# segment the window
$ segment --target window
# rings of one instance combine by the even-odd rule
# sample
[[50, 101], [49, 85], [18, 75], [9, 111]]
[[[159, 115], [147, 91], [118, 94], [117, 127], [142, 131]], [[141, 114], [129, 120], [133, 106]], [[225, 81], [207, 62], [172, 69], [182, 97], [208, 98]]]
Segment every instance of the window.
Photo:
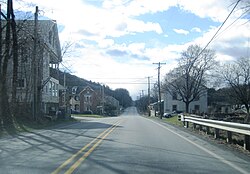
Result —
[[199, 105], [195, 105], [194, 109], [196, 110], [194, 111], [199, 111], [200, 110], [200, 106]]
[[55, 96], [58, 96], [58, 84], [55, 84]]
[[172, 105], [172, 111], [177, 111], [177, 105]]
[[77, 91], [77, 87], [75, 85], [72, 89], [72, 94], [76, 94]]
[[48, 91], [48, 85], [45, 85], [45, 92], [47, 95]]
[[51, 96], [52, 92], [52, 82], [47, 83], [49, 84], [49, 93]]
[[177, 93], [175, 91], [172, 95], [172, 100], [177, 100]]
[[79, 96], [75, 96], [74, 99], [77, 101], [79, 101]]
[[77, 111], [81, 108], [80, 107], [78, 104], [76, 104], [74, 109]]
[[56, 83], [52, 82], [52, 96], [55, 96], [55, 84]]
[[22, 88], [26, 87], [25, 86], [25, 79], [18, 79], [17, 82], [17, 87]]

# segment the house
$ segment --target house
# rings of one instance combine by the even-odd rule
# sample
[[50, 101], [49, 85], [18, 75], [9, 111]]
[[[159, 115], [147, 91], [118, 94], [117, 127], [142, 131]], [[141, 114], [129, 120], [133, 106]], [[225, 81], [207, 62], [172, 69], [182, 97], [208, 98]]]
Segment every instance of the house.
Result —
[[[162, 98], [164, 101], [164, 113], [171, 113], [175, 111], [181, 112], [185, 112], [185, 103], [182, 101], [180, 101], [180, 95], [179, 97], [177, 93], [174, 93], [174, 95], [172, 95], [168, 92], [167, 91], [162, 94]], [[207, 93], [202, 94], [197, 100], [194, 101], [189, 104], [189, 113], [198, 114], [203, 113], [207, 113]]]
[[[32, 20], [27, 20], [23, 21], [16, 21], [17, 25], [18, 33], [17, 33], [19, 48], [18, 53], [19, 53], [17, 89], [17, 100], [20, 105], [24, 105], [30, 110], [35, 104], [39, 111], [37, 112], [42, 112], [44, 114], [49, 114], [58, 110], [59, 104], [59, 81], [57, 75], [52, 73], [51, 69], [55, 69], [58, 70], [59, 64], [62, 60], [60, 43], [58, 33], [57, 25], [56, 21], [48, 20], [39, 20], [37, 23], [37, 32], [35, 36], [34, 32], [35, 22]], [[10, 62], [8, 70], [10, 76], [12, 72], [12, 62]], [[11, 79], [9, 79], [8, 84], [11, 86]], [[11, 87], [10, 87], [8, 93], [11, 95]], [[36, 42], [33, 41], [36, 36]], [[34, 44], [36, 46], [34, 49]]]
[[70, 98], [70, 104], [72, 113], [99, 113], [98, 110], [98, 106], [100, 106], [101, 100], [101, 95], [100, 90], [95, 90], [89, 86], [74, 86], [69, 90], [71, 91]]
[[86, 112], [90, 112], [97, 113], [97, 106], [100, 105], [101, 99], [101, 95], [89, 86], [86, 87], [81, 91], [79, 95], [80, 101], [80, 112], [82, 113]]
[[70, 97], [69, 101], [72, 114], [73, 113], [80, 113], [80, 95], [79, 95], [81, 91], [82, 89], [83, 91], [83, 87], [73, 86], [73, 87], [69, 89], [69, 99]]
[[74, 86], [69, 89], [70, 93], [70, 98], [69, 102], [71, 107], [71, 112], [74, 113], [88, 113], [103, 114], [114, 115], [118, 115], [120, 107], [119, 106], [119, 101], [113, 97], [108, 95], [105, 95], [103, 88], [100, 86], [92, 86], [86, 85], [88, 86]]
[[113, 97], [111, 96], [106, 95], [105, 97], [104, 95], [104, 110], [106, 114], [113, 115], [118, 115], [119, 113], [120, 108], [119, 105], [119, 101]]

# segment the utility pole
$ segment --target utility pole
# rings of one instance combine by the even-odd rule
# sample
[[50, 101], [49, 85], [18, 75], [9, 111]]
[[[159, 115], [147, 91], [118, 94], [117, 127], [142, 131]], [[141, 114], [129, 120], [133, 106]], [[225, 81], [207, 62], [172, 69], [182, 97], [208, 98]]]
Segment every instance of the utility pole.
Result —
[[158, 68], [158, 93], [159, 97], [158, 95], [159, 102], [158, 100], [159, 115], [159, 118], [162, 119], [162, 115], [163, 115], [162, 111], [161, 100], [161, 94], [160, 83], [161, 85], [160, 80], [160, 71], [161, 65], [165, 65], [167, 63], [163, 63], [159, 62], [158, 63], [154, 63], [152, 64], [157, 64], [158, 66], [157, 70]]
[[2, 14], [1, 3], [0, 5], [0, 78], [2, 79], [1, 75], [2, 73], [2, 67], [1, 69], [2, 65]]
[[144, 97], [144, 90], [141, 90], [141, 96]]
[[150, 104], [150, 77], [146, 77], [148, 78], [148, 116], [150, 116], [150, 106], [149, 108]]
[[37, 120], [37, 113], [38, 101], [37, 97], [38, 91], [37, 86], [38, 88], [37, 79], [37, 73], [38, 75], [37, 68], [38, 70], [37, 63], [37, 30], [38, 14], [38, 6], [36, 6], [35, 16], [34, 33], [34, 44], [33, 51], [32, 66], [33, 64], [32, 70], [33, 86], [33, 96], [32, 111], [32, 115], [34, 120]]
[[102, 85], [101, 89], [102, 87], [102, 115], [104, 115], [104, 107], [105, 105], [104, 102], [105, 104], [104, 99], [105, 99], [104, 96], [105, 95], [104, 88], [105, 90], [104, 85]]

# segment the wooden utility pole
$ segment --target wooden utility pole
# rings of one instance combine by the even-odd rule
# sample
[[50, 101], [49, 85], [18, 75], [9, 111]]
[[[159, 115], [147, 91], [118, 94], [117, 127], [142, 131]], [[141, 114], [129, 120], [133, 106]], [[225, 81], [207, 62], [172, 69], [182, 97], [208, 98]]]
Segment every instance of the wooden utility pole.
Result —
[[150, 106], [149, 108], [150, 104], [150, 77], [146, 77], [148, 78], [148, 116], [150, 116]]
[[1, 66], [2, 68], [2, 16], [1, 12], [2, 14], [1, 5], [0, 3], [0, 77], [1, 79], [2, 70]]
[[144, 90], [141, 90], [141, 96], [144, 97]]
[[158, 66], [157, 70], [158, 68], [158, 101], [159, 99], [158, 103], [159, 113], [159, 118], [162, 119], [163, 114], [162, 110], [161, 99], [161, 94], [160, 83], [161, 85], [160, 80], [160, 71], [161, 65], [165, 65], [167, 63], [163, 63], [159, 62], [158, 63], [154, 63], [152, 64], [157, 64]]

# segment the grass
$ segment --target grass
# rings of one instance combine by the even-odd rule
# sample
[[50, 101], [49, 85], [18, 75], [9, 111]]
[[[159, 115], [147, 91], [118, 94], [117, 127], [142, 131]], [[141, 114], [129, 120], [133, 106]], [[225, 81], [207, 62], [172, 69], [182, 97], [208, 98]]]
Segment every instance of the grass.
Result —
[[183, 126], [183, 123], [180, 121], [178, 121], [178, 116], [176, 115], [172, 116], [174, 117], [168, 118], [163, 118], [163, 121], [171, 124], [179, 126]]

